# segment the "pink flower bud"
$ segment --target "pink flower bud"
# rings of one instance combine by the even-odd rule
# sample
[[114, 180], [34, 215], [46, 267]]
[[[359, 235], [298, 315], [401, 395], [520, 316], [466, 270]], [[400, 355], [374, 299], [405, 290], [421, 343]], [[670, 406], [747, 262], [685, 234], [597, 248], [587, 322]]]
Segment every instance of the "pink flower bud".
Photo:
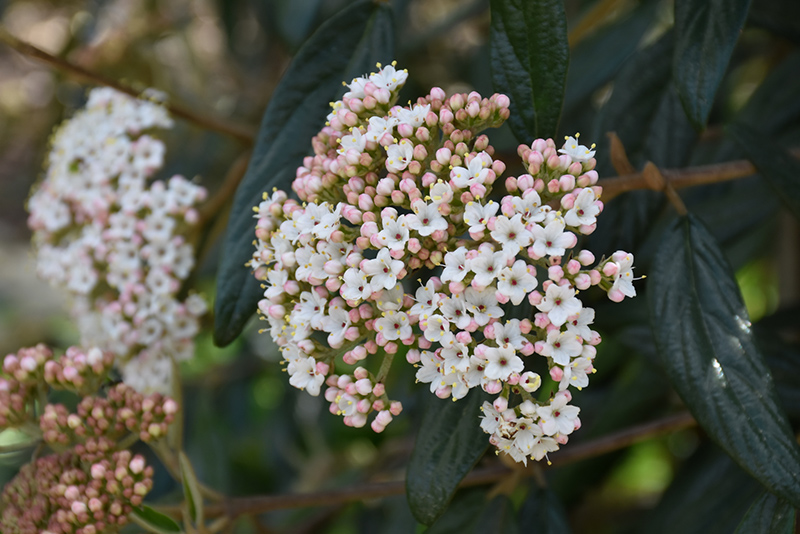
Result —
[[563, 278], [564, 274], [563, 268], [559, 265], [555, 265], [548, 268], [548, 277], [555, 282], [559, 281]]
[[485, 391], [490, 394], [497, 394], [501, 392], [503, 387], [503, 383], [499, 380], [491, 380], [481, 385]]
[[592, 286], [591, 279], [589, 275], [585, 273], [582, 273], [577, 275], [574, 279], [574, 283], [576, 288], [580, 290], [585, 290]]
[[619, 264], [612, 262], [607, 262], [603, 267], [602, 271], [605, 276], [612, 278], [616, 276], [619, 271]]
[[397, 416], [402, 412], [403, 408], [402, 403], [399, 401], [392, 401], [390, 404], [390, 408], [389, 410], [392, 415]]
[[382, 397], [385, 393], [385, 385], [382, 383], [376, 383], [372, 390], [373, 395], [377, 396], [378, 397]]

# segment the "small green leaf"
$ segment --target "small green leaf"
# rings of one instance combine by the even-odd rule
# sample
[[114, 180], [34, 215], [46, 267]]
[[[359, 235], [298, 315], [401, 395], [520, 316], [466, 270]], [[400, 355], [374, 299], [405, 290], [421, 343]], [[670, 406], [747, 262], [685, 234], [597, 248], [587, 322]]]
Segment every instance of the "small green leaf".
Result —
[[665, 229], [661, 239], [661, 249], [655, 258], [648, 285], [652, 327], [660, 356], [672, 384], [702, 427], [741, 467], [771, 491], [796, 506], [800, 503], [800, 452], [786, 416], [779, 404], [769, 370], [755, 344], [748, 315], [734, 277], [727, 262], [714, 239], [695, 217], [687, 216], [675, 221]]
[[537, 484], [533, 483], [526, 499], [523, 504], [519, 514], [519, 524], [526, 526], [536, 525], [536, 534], [569, 534], [571, 530], [568, 523], [563, 505], [553, 491], [546, 488], [540, 488]]
[[488, 437], [480, 427], [480, 408], [490, 395], [478, 390], [472, 390], [466, 397], [455, 402], [449, 399], [440, 399], [423, 391], [428, 398], [427, 405], [408, 466], [406, 486], [409, 505], [417, 521], [430, 526], [446, 509], [459, 483], [478, 461], [489, 446]]
[[703, 129], [707, 121], [719, 86], [725, 73], [735, 45], [746, 20], [751, 0], [675, 0], [675, 13], [676, 43], [673, 59], [673, 71], [676, 87], [685, 111], [693, 125], [699, 130]]
[[563, 104], [569, 58], [566, 17], [562, 0], [491, 0], [491, 21], [490, 48], [493, 83], [496, 91], [508, 95], [511, 102], [509, 125], [519, 142], [528, 144], [538, 137], [556, 137]]
[[800, 218], [800, 161], [789, 154], [784, 150], [773, 140], [742, 125], [734, 124], [727, 127], [727, 131], [736, 141], [762, 176], [796, 217]]
[[171, 518], [154, 510], [150, 507], [145, 505], [140, 508], [135, 508], [129, 516], [131, 520], [145, 530], [154, 534], [168, 534], [181, 533], [182, 531], [178, 524]]
[[342, 83], [375, 68], [375, 62], [389, 62], [393, 60], [392, 12], [390, 5], [369, 0], [360, 0], [353, 3], [323, 24], [301, 48], [277, 87], [263, 118], [255, 147], [246, 173], [236, 193], [223, 245], [217, 280], [217, 296], [215, 304], [215, 343], [224, 347], [238, 336], [248, 319], [255, 313], [261, 294], [259, 283], [245, 265], [252, 255], [255, 223], [252, 208], [260, 203], [263, 192], [270, 192], [273, 187], [288, 189], [303, 158], [311, 150], [311, 139], [324, 125], [330, 102], [342, 96]]
[[179, 451], [179, 464], [184, 494], [189, 510], [190, 515], [193, 521], [197, 525], [202, 524], [204, 519], [203, 506], [203, 498], [200, 489], [199, 483], [193, 468], [188, 458], [183, 451]]
[[795, 517], [795, 509], [785, 501], [768, 492], [764, 491], [752, 505], [737, 528], [735, 534], [790, 534], [794, 533]]

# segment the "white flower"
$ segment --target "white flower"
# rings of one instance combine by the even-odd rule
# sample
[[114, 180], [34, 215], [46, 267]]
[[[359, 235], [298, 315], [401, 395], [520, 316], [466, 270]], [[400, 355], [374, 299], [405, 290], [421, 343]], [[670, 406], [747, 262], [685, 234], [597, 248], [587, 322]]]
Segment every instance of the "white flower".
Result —
[[320, 388], [325, 379], [325, 375], [317, 372], [316, 367], [316, 360], [312, 357], [300, 358], [294, 361], [292, 366], [292, 370], [289, 381], [291, 385], [299, 389], [304, 390], [313, 396], [318, 396], [320, 392]]
[[520, 329], [520, 321], [517, 319], [513, 319], [505, 323], [499, 322], [493, 323], [494, 333], [494, 338], [499, 345], [509, 345], [517, 350], [521, 350], [523, 348], [525, 341]]
[[[343, 204], [339, 203], [335, 210], [326, 212], [320, 217], [318, 222], [314, 225], [312, 231], [313, 235], [319, 239], [329, 240], [333, 232], [339, 229], [340, 225], [341, 211]], [[325, 207], [329, 207], [326, 203]]]
[[382, 118], [382, 117], [373, 116], [369, 118], [369, 124], [367, 132], [365, 135], [366, 141], [377, 142], [387, 133], [392, 134], [394, 126], [398, 123], [397, 119], [393, 117]]
[[395, 114], [400, 124], [408, 124], [414, 128], [418, 128], [424, 124], [425, 118], [430, 110], [430, 104], [425, 105], [415, 105], [411, 110], [400, 107], [395, 109]]
[[359, 269], [355, 268], [349, 268], [344, 274], [343, 279], [344, 283], [340, 289], [340, 293], [343, 298], [349, 301], [359, 301], [368, 299], [372, 293], [372, 289], [365, 273]]
[[377, 300], [377, 305], [379, 310], [384, 312], [393, 311], [399, 311], [402, 307], [402, 305], [404, 294], [403, 288], [401, 283], [397, 283], [392, 289], [382, 291]]
[[488, 434], [494, 434], [500, 426], [503, 421], [501, 413], [497, 411], [491, 403], [484, 401], [480, 411], [482, 411], [480, 427]]
[[435, 184], [431, 185], [429, 197], [433, 204], [437, 206], [443, 203], [449, 203], [454, 197], [453, 191], [449, 184], [445, 183], [441, 180], [438, 180]]
[[390, 289], [394, 288], [397, 282], [397, 276], [404, 267], [404, 262], [392, 259], [388, 249], [381, 249], [378, 253], [377, 258], [372, 260], [365, 260], [363, 263], [363, 269], [366, 274], [371, 277], [370, 281], [370, 285], [373, 291], [377, 291], [381, 289]]
[[565, 366], [563, 370], [563, 375], [559, 385], [559, 390], [564, 390], [571, 386], [573, 386], [580, 390], [584, 387], [588, 386], [589, 380], [587, 375], [593, 371], [593, 363], [589, 358], [581, 357], [571, 361], [569, 365]]
[[557, 394], [549, 406], [541, 406], [537, 408], [537, 413], [540, 418], [540, 424], [544, 434], [551, 436], [558, 435], [570, 435], [574, 430], [575, 421], [581, 408], [567, 405], [567, 398], [566, 394]]
[[406, 216], [407, 223], [409, 228], [416, 231], [420, 236], [430, 236], [435, 230], [446, 230], [448, 226], [447, 222], [438, 211], [437, 205], [433, 203], [430, 204], [420, 201], [412, 204], [412, 209], [414, 213]]
[[446, 253], [444, 258], [445, 268], [441, 275], [441, 280], [444, 282], [451, 282], [449, 281], [459, 282], [463, 280], [469, 271], [466, 257], [467, 249], [463, 247], [459, 247], [456, 251]]
[[576, 298], [574, 289], [568, 286], [559, 286], [555, 284], [551, 284], [547, 289], [544, 297], [541, 303], [537, 305], [537, 309], [548, 314], [549, 319], [552, 324], [559, 327], [565, 323], [568, 317], [576, 314], [580, 312], [582, 308], [580, 300]]
[[435, 290], [433, 281], [429, 280], [426, 285], [418, 288], [415, 295], [416, 304], [409, 310], [409, 314], [418, 316], [423, 319], [435, 314], [438, 310], [441, 297]]
[[621, 291], [626, 296], [631, 298], [636, 296], [636, 291], [632, 283], [633, 279], [633, 264], [634, 258], [632, 254], [628, 253], [621, 260], [616, 262], [618, 269], [612, 289]]
[[500, 205], [490, 200], [485, 206], [477, 202], [470, 202], [466, 205], [464, 213], [464, 222], [468, 224], [470, 232], [478, 232], [483, 231], [486, 227], [487, 221], [496, 214]]
[[426, 339], [433, 342], [437, 342], [447, 338], [451, 335], [449, 322], [442, 315], [433, 315], [420, 321], [420, 325], [424, 330], [424, 335]]
[[519, 253], [522, 248], [526, 248], [531, 244], [533, 236], [522, 221], [522, 214], [516, 214], [510, 219], [502, 215], [497, 218], [495, 225], [495, 229], [491, 233], [491, 237], [497, 242], [503, 245], [503, 252], [508, 256], [514, 256]]
[[426, 351], [422, 351], [420, 358], [420, 366], [417, 371], [416, 376], [416, 381], [431, 384], [430, 391], [433, 392], [440, 386], [440, 381], [442, 377], [441, 366], [443, 360], [435, 352]]
[[543, 345], [541, 350], [541, 354], [547, 357], [551, 357], [556, 364], [564, 366], [569, 365], [571, 358], [579, 356], [582, 351], [582, 344], [579, 337], [569, 331], [563, 332], [556, 330], [552, 330], [548, 333], [546, 341]]
[[504, 381], [508, 380], [511, 374], [515, 372], [520, 373], [524, 368], [524, 364], [521, 358], [517, 357], [515, 349], [509, 345], [505, 345], [497, 348], [493, 347], [487, 348], [485, 352], [487, 365], [484, 372], [486, 377], [490, 379], [498, 379]]
[[396, 70], [393, 65], [386, 65], [377, 73], [373, 73], [369, 76], [369, 80], [375, 85], [380, 88], [385, 88], [391, 91], [404, 84], [409, 73], [405, 70]]
[[409, 239], [409, 229], [407, 224], [405, 215], [401, 215], [396, 218], [384, 218], [382, 222], [383, 228], [378, 234], [381, 244], [387, 247], [391, 250], [404, 250], [405, 246]]
[[468, 371], [470, 362], [469, 348], [465, 345], [461, 343], [456, 342], [442, 349], [441, 354], [443, 361], [444, 369], [450, 372], [454, 370], [462, 373]]
[[585, 188], [578, 195], [574, 203], [573, 208], [568, 211], [564, 218], [566, 224], [573, 227], [577, 227], [583, 225], [590, 225], [596, 223], [596, 216], [600, 213], [600, 208], [595, 204], [596, 196], [593, 189], [589, 188]]
[[[568, 155], [575, 161], [583, 162], [587, 161], [595, 156], [595, 150], [592, 150], [583, 145], [578, 144], [577, 139], [572, 137], [566, 137], [566, 141], [562, 148], [557, 152]], [[595, 148], [593, 144], [591, 148]]]
[[384, 313], [383, 317], [376, 320], [375, 324], [377, 332], [382, 334], [387, 341], [393, 341], [399, 339], [408, 339], [412, 334], [412, 329], [409, 323], [408, 316], [402, 312], [397, 312], [389, 311]]
[[501, 270], [498, 275], [498, 282], [497, 287], [500, 292], [508, 297], [514, 305], [519, 305], [531, 291], [535, 289], [538, 283], [537, 279], [528, 271], [528, 267], [524, 260], [517, 260], [512, 267], [506, 267]]
[[522, 215], [523, 219], [526, 223], [539, 222], [543, 221], [550, 208], [549, 206], [542, 206], [539, 194], [535, 190], [531, 189], [521, 197], [517, 196], [511, 196], [511, 204], [514, 212]]
[[366, 146], [367, 138], [358, 128], [351, 128], [351, 134], [343, 136], [339, 141], [340, 145], [336, 152], [342, 155], [350, 150], [354, 150], [359, 153], [363, 152]]
[[483, 249], [478, 256], [468, 260], [468, 266], [471, 271], [475, 273], [474, 281], [481, 287], [489, 286], [506, 265], [506, 255], [502, 252], [493, 252], [487, 249]]
[[453, 295], [443, 299], [440, 305], [441, 311], [445, 318], [449, 321], [455, 324], [458, 329], [465, 329], [471, 321], [470, 317], [467, 311], [466, 303], [462, 295]]
[[[534, 436], [534, 441], [529, 451], [531, 456], [537, 461], [538, 461], [545, 457], [547, 453], [555, 451], [559, 449], [559, 446], [555, 439], [545, 435], [538, 425], [535, 428], [530, 430]], [[538, 431], [534, 429], [539, 429]]]
[[483, 326], [487, 324], [493, 318], [503, 317], [504, 313], [501, 307], [497, 305], [498, 303], [492, 288], [488, 288], [481, 291], [478, 291], [471, 287], [468, 287], [465, 292], [467, 304], [467, 308], [473, 315], [474, 319], [478, 325]]
[[386, 167], [389, 172], [398, 173], [404, 170], [413, 159], [413, 143], [406, 139], [402, 139], [398, 144], [394, 144], [387, 147], [387, 152]]
[[575, 316], [570, 317], [570, 319], [566, 324], [569, 331], [579, 336], [583, 339], [589, 341], [592, 337], [592, 331], [588, 326], [592, 324], [595, 317], [595, 311], [591, 308], [582, 308], [580, 312]]
[[357, 98], [362, 99], [365, 97], [364, 89], [369, 80], [364, 77], [357, 77], [352, 80], [350, 84], [347, 84], [347, 86], [350, 90], [342, 96], [347, 99]]
[[483, 184], [491, 169], [489, 168], [492, 163], [491, 158], [485, 151], [478, 154], [469, 162], [467, 167], [462, 167], [458, 166], [453, 168], [450, 174], [451, 182], [458, 188], [465, 189], [475, 184]]
[[328, 315], [323, 319], [322, 324], [323, 330], [329, 333], [328, 342], [334, 348], [340, 346], [344, 339], [345, 334], [347, 330], [351, 325], [349, 313], [341, 307], [336, 305], [332, 305], [329, 310]]
[[565, 224], [562, 218], [557, 217], [544, 228], [537, 224], [532, 227], [532, 232], [534, 240], [533, 247], [533, 252], [539, 257], [543, 257], [547, 255], [554, 256], [563, 256], [565, 253], [565, 248], [572, 244], [572, 234], [568, 232], [564, 232]]

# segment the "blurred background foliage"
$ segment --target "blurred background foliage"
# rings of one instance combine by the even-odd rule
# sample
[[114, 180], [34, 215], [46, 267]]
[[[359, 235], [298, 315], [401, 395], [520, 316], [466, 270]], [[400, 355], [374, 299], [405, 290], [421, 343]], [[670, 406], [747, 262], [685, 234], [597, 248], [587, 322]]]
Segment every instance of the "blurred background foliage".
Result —
[[[796, 0], [756, 0], [703, 133], [692, 130], [671, 85], [673, 2], [664, 0], [566, 0], [572, 52], [560, 133], [584, 132], [581, 141], [597, 142], [600, 178], [613, 175], [605, 132], [616, 131], [637, 169], [648, 159], [667, 169], [743, 158], [735, 144], [724, 136], [721, 125], [734, 119], [754, 125], [787, 147], [800, 147], [800, 7]], [[156, 87], [192, 109], [255, 128], [276, 85], [296, 50], [315, 28], [349, 2], [341, 0], [0, 0], [0, 20], [11, 33], [53, 54], [138, 88]], [[213, 345], [209, 326], [199, 338], [196, 359], [185, 364], [186, 451], [203, 483], [231, 496], [343, 488], [360, 482], [402, 479], [428, 389], [414, 387], [414, 368], [398, 364], [389, 387], [406, 409], [383, 434], [347, 427], [327, 412], [327, 402], [291, 388], [280, 371], [278, 353], [253, 323], [235, 343], [221, 350]], [[572, 531], [598, 534], [621, 532], [732, 532], [760, 489], [699, 431], [690, 428], [593, 459], [546, 471], [552, 497], [563, 504]], [[60, 295], [34, 276], [24, 206], [30, 188], [40, 176], [52, 128], [84, 103], [87, 87], [68, 76], [0, 47], [0, 353], [41, 342], [64, 348], [77, 338]], [[798, 346], [798, 227], [760, 179], [750, 178], [681, 192], [686, 205], [711, 228], [737, 272], [737, 279], [795, 431], [800, 420], [800, 350]], [[571, 441], [578, 443], [679, 410], [681, 404], [660, 367], [648, 323], [645, 297], [614, 305], [597, 296], [597, 326], [604, 337], [593, 387], [576, 395], [584, 426]], [[476, 90], [485, 95], [493, 93], [488, 45], [489, 0], [394, 0], [398, 63], [412, 73], [400, 99], [412, 99], [437, 85], [450, 92]], [[238, 520], [235, 532], [422, 533], [402, 496], [340, 506], [277, 511]], [[625, 248], [637, 256], [637, 273], [645, 274], [659, 244], [655, 238], [669, 211], [660, 192], [628, 192], [609, 203], [588, 248], [600, 252]], [[541, 513], [530, 503], [544, 491], [526, 482], [484, 506], [488, 487], [460, 491], [450, 509], [429, 532], [516, 532], [511, 516], [519, 515], [521, 533]], [[243, 147], [235, 141], [180, 120], [166, 136], [168, 162], [163, 173], [199, 177], [213, 194]], [[211, 247], [199, 266], [198, 284], [212, 300], [219, 244]], [[490, 133], [492, 143], [507, 162], [516, 162], [516, 142], [507, 126]], [[165, 503], [180, 500], [179, 486], [161, 471], [151, 499]], [[0, 483], [7, 481], [26, 458], [7, 454], [0, 457]], [[0, 442], [9, 443], [16, 437], [4, 432]]]

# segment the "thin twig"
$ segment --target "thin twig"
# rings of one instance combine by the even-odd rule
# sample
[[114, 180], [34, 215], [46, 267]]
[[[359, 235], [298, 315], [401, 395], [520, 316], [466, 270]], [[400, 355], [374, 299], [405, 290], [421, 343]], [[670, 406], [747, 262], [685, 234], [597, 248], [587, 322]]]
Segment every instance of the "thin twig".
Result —
[[[747, 160], [737, 160], [723, 163], [677, 169], [665, 169], [660, 171], [669, 186], [675, 189], [717, 183], [746, 177], [756, 174], [756, 168]], [[603, 201], [607, 201], [622, 193], [635, 190], [654, 189], [654, 185], [649, 184], [644, 172], [637, 172], [611, 178], [603, 179], [597, 183], [603, 187]], [[796, 157], [800, 157], [800, 149], [794, 149], [789, 152]]]
[[[373, 482], [352, 487], [298, 494], [273, 495], [233, 498], [223, 502], [210, 504], [205, 510], [209, 517], [224, 515], [232, 518], [248, 514], [258, 514], [274, 510], [318, 506], [340, 505], [349, 502], [375, 499], [404, 493], [406, 483], [402, 480], [385, 482]], [[697, 423], [688, 412], [678, 414], [628, 428], [584, 443], [574, 444], [555, 455], [552, 459], [552, 466], [562, 466], [622, 449], [639, 442], [693, 426]], [[459, 487], [468, 487], [491, 484], [508, 476], [517, 470], [501, 465], [498, 465], [475, 470], [464, 478]], [[160, 512], [172, 515], [180, 514], [180, 506], [172, 505], [156, 507]], [[534, 476], [536, 472], [532, 464], [520, 471], [526, 476]]]
[[[96, 84], [109, 87], [137, 98], [141, 97], [140, 92], [125, 84], [113, 79], [106, 77], [63, 59], [52, 55], [38, 48], [15, 37], [4, 28], [0, 26], [0, 40], [21, 54], [41, 61], [53, 68], [84, 79]], [[232, 137], [247, 145], [253, 145], [255, 135], [251, 128], [213, 118], [207, 115], [199, 114], [181, 105], [167, 102], [165, 106], [173, 116], [187, 120], [209, 130], [215, 131]]]

